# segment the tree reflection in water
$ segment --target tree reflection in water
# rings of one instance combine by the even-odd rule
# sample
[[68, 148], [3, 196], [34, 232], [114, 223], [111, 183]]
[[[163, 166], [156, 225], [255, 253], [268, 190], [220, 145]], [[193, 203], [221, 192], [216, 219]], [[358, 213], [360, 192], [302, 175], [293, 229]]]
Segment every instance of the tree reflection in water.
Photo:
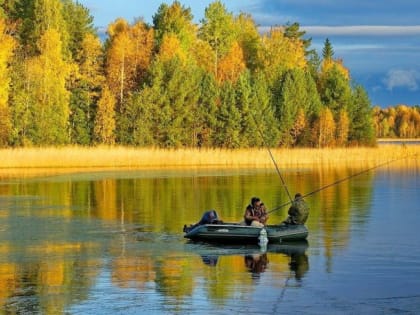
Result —
[[[135, 288], [141, 292], [176, 300], [181, 305], [196, 292], [206, 292], [208, 300], [218, 303], [236, 298], [236, 291], [247, 292], [255, 288], [252, 282], [254, 276], [265, 277], [265, 285], [282, 285], [278, 280], [293, 277], [298, 281], [305, 276], [309, 268], [308, 257], [300, 245], [292, 246], [269, 244], [266, 252], [242, 247], [226, 251], [210, 250], [204, 246], [194, 246], [202, 251], [192, 255], [182, 237], [182, 226], [202, 215], [203, 209], [215, 208], [225, 221], [241, 220], [249, 196], [262, 196], [271, 209], [287, 200], [276, 174], [265, 170], [207, 170], [198, 172], [194, 170], [152, 171], [98, 173], [52, 177], [1, 183], [0, 215], [0, 310], [17, 313], [24, 308], [46, 313], [50, 310], [63, 312], [83, 300], [87, 300], [99, 279], [104, 281], [106, 288], [120, 289]], [[368, 223], [374, 175], [367, 174], [362, 177], [329, 188], [306, 199], [312, 209], [307, 224], [314, 249], [325, 249], [327, 272], [333, 271], [334, 253], [349, 244], [353, 218], [357, 218], [358, 226]], [[306, 193], [351, 175], [353, 170], [320, 169], [311, 171], [301, 170], [288, 172], [286, 180], [291, 190]], [[287, 215], [287, 206], [270, 214], [270, 223], [281, 222]], [[29, 293], [31, 298], [24, 298]]]

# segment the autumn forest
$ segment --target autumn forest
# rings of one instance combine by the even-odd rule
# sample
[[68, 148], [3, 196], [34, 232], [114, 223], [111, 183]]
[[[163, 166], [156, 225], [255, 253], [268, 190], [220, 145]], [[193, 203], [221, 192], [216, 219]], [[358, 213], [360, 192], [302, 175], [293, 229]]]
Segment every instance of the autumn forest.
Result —
[[162, 4], [154, 15], [152, 24], [147, 24], [141, 19], [131, 22], [119, 18], [108, 26], [106, 39], [101, 40], [93, 24], [93, 18], [87, 8], [73, 0], [0, 0], [0, 146], [7, 147], [64, 145], [69, 144], [83, 145], [114, 144], [147, 147], [177, 148], [186, 147], [246, 148], [267, 145], [275, 147], [324, 147], [374, 144], [376, 136], [418, 137], [420, 133], [419, 108], [402, 108], [404, 118], [396, 119], [399, 110], [387, 111], [372, 107], [368, 96], [363, 87], [352, 81], [350, 73], [342, 60], [335, 58], [332, 43], [326, 38], [321, 56], [311, 46], [311, 39], [306, 38], [298, 23], [289, 23], [271, 28], [268, 32], [261, 33], [251, 15], [243, 13], [235, 16], [227, 10], [222, 2], [216, 0], [207, 7], [199, 24], [195, 24], [190, 9], [175, 1], [170, 5]]

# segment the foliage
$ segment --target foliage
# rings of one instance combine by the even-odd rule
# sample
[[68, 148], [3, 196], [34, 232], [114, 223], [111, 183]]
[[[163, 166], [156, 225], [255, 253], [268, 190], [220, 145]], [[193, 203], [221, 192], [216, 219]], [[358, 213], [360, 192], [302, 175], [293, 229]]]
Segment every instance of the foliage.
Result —
[[239, 77], [246, 67], [244, 60], [244, 57], [242, 49], [237, 42], [234, 42], [230, 50], [220, 61], [218, 65], [218, 77], [217, 75], [219, 81], [224, 81], [228, 80], [229, 81], [236, 82]]
[[304, 48], [302, 41], [298, 39], [286, 37], [283, 28], [273, 27], [268, 34], [263, 35], [262, 39], [262, 47], [259, 51], [259, 61], [261, 64], [262, 70], [266, 72], [268, 78], [274, 78], [279, 71], [284, 71], [297, 68], [304, 69], [306, 66], [306, 62]]
[[153, 88], [145, 87], [141, 92], [137, 92], [133, 94], [128, 102], [127, 108], [124, 116], [127, 121], [124, 125], [126, 126], [126, 130], [122, 131], [123, 136], [120, 143], [131, 145], [140, 146], [152, 146], [156, 145], [153, 132], [153, 115], [155, 111], [154, 108], [157, 96]]
[[409, 107], [405, 105], [397, 105], [399, 106], [382, 109], [376, 106], [373, 111], [373, 116], [375, 132], [376, 136], [382, 138], [420, 138], [420, 107]]
[[358, 85], [353, 91], [352, 101], [349, 107], [349, 117], [350, 121], [349, 128], [348, 140], [350, 144], [374, 145], [376, 139], [374, 131], [372, 108], [371, 108], [369, 99], [366, 91], [362, 86]]
[[259, 68], [259, 64], [258, 55], [261, 48], [261, 44], [260, 35], [257, 26], [252, 18], [252, 16], [241, 12], [235, 20], [236, 28], [238, 30], [237, 41], [242, 49], [245, 63], [247, 68], [253, 72]]
[[349, 127], [350, 123], [348, 115], [346, 110], [342, 109], [339, 114], [336, 130], [336, 145], [339, 146], [346, 146], [347, 144], [349, 132]]
[[260, 123], [262, 122], [256, 120], [256, 113], [258, 109], [253, 101], [252, 96], [252, 88], [251, 84], [250, 75], [247, 73], [240, 77], [237, 83], [235, 88], [237, 96], [236, 97], [237, 107], [241, 115], [239, 122], [241, 123], [240, 129], [241, 147], [250, 147], [257, 146], [261, 141], [261, 137], [259, 134]]
[[80, 48], [77, 54], [76, 59], [78, 63], [78, 69], [77, 78], [73, 84], [71, 91], [70, 108], [70, 137], [72, 143], [87, 145], [93, 143], [93, 129], [96, 111], [96, 105], [99, 99], [101, 91], [101, 87], [105, 80], [103, 73], [103, 56], [99, 39], [91, 33], [87, 33], [80, 44]]
[[98, 109], [97, 114], [95, 119], [94, 132], [96, 143], [107, 144], [115, 144], [115, 133], [114, 135], [115, 127], [115, 99], [110, 90], [106, 85], [102, 92], [101, 97], [98, 102]]
[[252, 93], [250, 102], [258, 130], [258, 136], [254, 134], [255, 146], [263, 146], [276, 147], [280, 142], [280, 135], [278, 122], [275, 116], [275, 111], [271, 104], [271, 97], [272, 95], [265, 75], [261, 73], [257, 73], [251, 77], [251, 81]]
[[96, 32], [93, 25], [93, 16], [89, 14], [89, 10], [78, 2], [74, 2], [71, 0], [61, 0], [63, 4], [62, 12], [66, 27], [67, 32], [69, 36], [68, 48], [74, 59], [82, 48], [82, 44], [84, 39], [88, 34], [94, 36]]
[[329, 39], [327, 38], [326, 38], [322, 52], [323, 59], [326, 60], [331, 60], [333, 58], [334, 52], [332, 45]]
[[[67, 60], [69, 56], [70, 42], [70, 36], [66, 22], [63, 16], [64, 10], [62, 1], [58, 0], [34, 0], [34, 6], [32, 19], [32, 23], [30, 24], [29, 37], [29, 45], [37, 43], [46, 31], [53, 29], [59, 34], [59, 38], [61, 42], [61, 53]], [[34, 47], [36, 53], [41, 51], [39, 45]]]
[[227, 80], [222, 86], [220, 92], [220, 104], [216, 113], [217, 122], [216, 126], [215, 139], [214, 141], [216, 146], [230, 149], [239, 148], [241, 145], [240, 141], [241, 123], [241, 114], [236, 102], [236, 92], [233, 83]]
[[219, 93], [220, 92], [218, 88], [217, 83], [213, 75], [207, 72], [202, 72], [200, 94], [197, 103], [194, 124], [194, 131], [195, 145], [199, 147], [212, 147], [214, 144], [213, 140], [215, 136], [217, 120], [216, 113], [218, 109]]
[[11, 79], [10, 69], [9, 65], [12, 57], [14, 48], [16, 44], [12, 36], [7, 33], [7, 26], [5, 18], [0, 17], [0, 88], [0, 146], [6, 146], [8, 143], [11, 131], [11, 120], [9, 106], [9, 95]]
[[157, 12], [153, 17], [153, 24], [155, 32], [155, 38], [157, 50], [159, 50], [165, 35], [173, 35], [178, 39], [182, 48], [187, 51], [194, 41], [196, 36], [196, 28], [192, 22], [193, 16], [190, 8], [184, 8], [179, 1], [175, 1], [169, 6], [164, 3], [160, 5]]
[[214, 74], [217, 79], [218, 77], [219, 60], [228, 53], [235, 38], [235, 33], [236, 33], [233, 15], [227, 11], [224, 5], [221, 1], [217, 0], [209, 5], [205, 10], [205, 16], [201, 23], [202, 25], [199, 31], [199, 37], [205, 41], [208, 42], [212, 49], [214, 54]]
[[34, 144], [40, 145], [63, 144], [68, 143], [69, 139], [68, 134], [69, 106], [70, 94], [66, 87], [66, 81], [70, 73], [70, 66], [63, 60], [61, 40], [59, 33], [54, 29], [48, 29], [40, 39], [39, 45], [40, 55], [32, 58], [28, 62], [27, 80], [31, 88], [28, 92], [33, 106], [32, 116], [33, 120], [32, 139]]
[[208, 5], [199, 26], [194, 24], [191, 9], [182, 5], [180, 1], [161, 5], [153, 17], [153, 24], [149, 25], [140, 19], [130, 23], [120, 17], [108, 26], [106, 40], [102, 42], [93, 26], [93, 19], [88, 9], [75, 0], [15, 0], [0, 2], [0, 35], [2, 44], [0, 50], [0, 146], [14, 146], [72, 144], [89, 145], [101, 143], [172, 148], [185, 147], [210, 147], [231, 148], [271, 146], [323, 146], [374, 145], [375, 139], [374, 130], [382, 135], [407, 137], [418, 136], [418, 110], [400, 108], [384, 112], [377, 110], [373, 119], [370, 101], [363, 88], [352, 84], [349, 70], [341, 59], [335, 59], [332, 43], [326, 39], [321, 59], [311, 46], [311, 41], [295, 22], [273, 27], [268, 32], [261, 34], [251, 15], [244, 13], [235, 16], [218, 0]]
[[335, 136], [336, 126], [333, 115], [331, 111], [328, 107], [322, 107], [319, 118], [316, 122], [314, 129], [314, 133], [313, 133], [316, 138], [314, 142], [320, 147], [330, 147], [335, 145]]
[[[194, 64], [186, 64], [176, 56], [171, 59], [157, 59], [152, 65], [147, 83], [139, 95], [136, 103], [131, 104], [128, 110], [131, 114], [135, 111], [140, 114], [144, 118], [149, 120], [146, 125], [153, 135], [152, 136], [145, 132], [145, 140], [140, 140], [137, 133], [135, 143], [149, 143], [152, 137], [154, 145], [166, 147], [194, 146], [196, 142], [195, 127], [194, 129], [197, 107], [197, 101], [199, 97], [200, 72]], [[145, 102], [142, 108], [135, 109], [130, 107], [138, 105], [140, 100]], [[126, 139], [130, 139], [130, 132], [126, 132]], [[130, 125], [132, 130], [136, 130], [136, 126]]]
[[323, 66], [320, 74], [319, 83], [318, 82], [320, 96], [322, 103], [326, 106], [330, 108], [335, 118], [337, 118], [339, 113], [341, 109], [346, 109], [350, 103], [351, 97], [351, 89], [348, 77], [343, 73], [342, 68], [339, 63], [329, 60], [324, 60]]
[[312, 40], [311, 38], [307, 39], [304, 38], [306, 31], [304, 31], [300, 30], [300, 26], [299, 23], [295, 22], [296, 23], [287, 23], [285, 26], [284, 33], [285, 37], [290, 38], [290, 39], [301, 40], [303, 46], [305, 51], [305, 55], [307, 56], [313, 53], [314, 51], [315, 50], [309, 49], [311, 44]]
[[153, 29], [149, 29], [141, 20], [132, 25], [129, 24], [122, 18], [118, 19], [108, 27], [109, 38], [106, 45], [107, 49], [106, 54], [106, 71], [108, 84], [111, 91], [118, 100], [118, 105], [117, 112], [121, 113], [124, 109], [124, 98], [128, 95], [130, 91], [137, 88], [140, 84], [150, 64], [153, 46]]
[[165, 34], [162, 39], [162, 40], [157, 58], [158, 57], [161, 61], [169, 60], [175, 57], [179, 58], [180, 59], [184, 62], [186, 61], [187, 57], [185, 50], [182, 49], [181, 44], [179, 40], [175, 35], [171, 34]]

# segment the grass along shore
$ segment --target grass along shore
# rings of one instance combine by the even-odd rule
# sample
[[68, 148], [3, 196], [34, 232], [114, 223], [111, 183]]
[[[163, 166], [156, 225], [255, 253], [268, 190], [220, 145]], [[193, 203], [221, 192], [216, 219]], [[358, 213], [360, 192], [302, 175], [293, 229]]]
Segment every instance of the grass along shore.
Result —
[[377, 141], [378, 143], [385, 142], [393, 142], [401, 144], [403, 143], [407, 143], [420, 142], [420, 138], [378, 138]]
[[[192, 167], [274, 167], [267, 149], [238, 149], [234, 150], [220, 149], [174, 149], [138, 148], [115, 146], [85, 147], [69, 146], [67, 147], [26, 148], [0, 149], [0, 174], [7, 170], [66, 169], [98, 169], [121, 168], [135, 169], [150, 168]], [[373, 148], [358, 147], [354, 148], [332, 148], [314, 149], [306, 148], [284, 149], [271, 149], [279, 168], [290, 167], [371, 167], [394, 160], [399, 160], [389, 164], [390, 167], [407, 166], [408, 163], [418, 166], [420, 151], [420, 146], [389, 145]]]

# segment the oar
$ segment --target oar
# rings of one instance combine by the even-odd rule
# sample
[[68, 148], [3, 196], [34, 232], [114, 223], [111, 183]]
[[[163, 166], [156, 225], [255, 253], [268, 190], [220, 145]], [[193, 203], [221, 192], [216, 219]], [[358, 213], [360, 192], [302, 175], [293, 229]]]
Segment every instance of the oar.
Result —
[[[375, 166], [362, 171], [358, 172], [347, 177], [336, 181], [327, 185], [321, 187], [311, 192], [307, 193], [302, 196], [302, 198], [310, 196], [318, 192], [335, 185], [350, 179], [357, 176], [375, 169], [389, 164], [397, 161], [405, 159], [411, 157], [415, 157], [419, 154], [415, 154], [406, 156], [387, 161], [383, 163], [379, 164]], [[278, 210], [292, 203], [292, 200], [275, 207], [266, 213], [270, 213]]]

